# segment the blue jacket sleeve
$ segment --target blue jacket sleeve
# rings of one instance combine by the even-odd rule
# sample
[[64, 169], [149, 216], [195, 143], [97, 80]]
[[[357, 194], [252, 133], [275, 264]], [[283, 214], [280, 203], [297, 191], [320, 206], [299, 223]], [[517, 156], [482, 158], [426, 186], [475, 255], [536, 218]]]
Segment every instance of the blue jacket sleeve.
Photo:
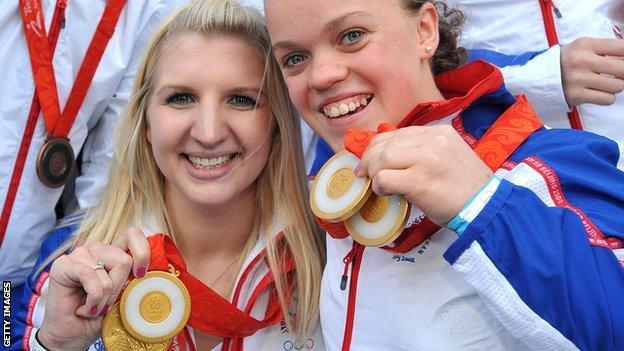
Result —
[[[541, 330], [547, 325], [580, 350], [624, 350], [624, 269], [615, 254], [624, 238], [624, 174], [615, 167], [620, 154], [614, 142], [592, 134], [568, 130], [541, 130], [533, 135], [512, 158], [519, 163], [512, 171], [499, 171], [503, 179], [495, 193], [483, 209], [445, 254], [445, 258], [454, 266], [459, 265], [460, 274], [486, 298], [492, 297], [488, 304], [507, 327], [522, 333], [521, 322], [516, 314], [524, 309], [542, 323]], [[601, 242], [589, 238], [610, 238], [614, 245], [610, 247]], [[534, 331], [526, 333], [528, 339]]]
[[44, 260], [48, 257], [58, 248], [66, 242], [75, 229], [74, 227], [64, 227], [55, 230], [49, 234], [42, 244], [39, 257], [32, 271], [23, 284], [12, 288], [12, 311], [10, 320], [11, 324], [11, 343], [10, 350], [23, 350], [24, 335], [32, 326], [30, 320], [32, 317], [30, 309], [30, 304], [33, 297], [37, 292], [37, 285], [39, 278], [44, 272], [48, 272], [51, 265], [46, 266], [36, 277], [35, 274], [39, 269]]

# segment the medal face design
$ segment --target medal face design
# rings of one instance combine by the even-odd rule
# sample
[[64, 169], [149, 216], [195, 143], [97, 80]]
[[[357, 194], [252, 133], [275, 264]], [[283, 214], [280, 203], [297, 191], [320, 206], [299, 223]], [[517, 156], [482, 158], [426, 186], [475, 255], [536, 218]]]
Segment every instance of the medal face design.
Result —
[[190, 296], [185, 286], [175, 275], [160, 271], [149, 271], [144, 277], [134, 279], [126, 286], [119, 303], [114, 306], [104, 319], [102, 333], [102, 338], [107, 350], [166, 350], [173, 339], [185, 326], [190, 314]]
[[51, 188], [57, 188], [63, 186], [69, 179], [74, 171], [75, 165], [74, 152], [68, 140], [63, 138], [54, 138], [45, 142], [38, 154], [36, 164], [38, 177], [42, 183]]
[[123, 324], [130, 335], [139, 340], [150, 343], [169, 340], [179, 333], [185, 325], [190, 315], [190, 296], [184, 284], [175, 276], [165, 272], [153, 271], [147, 273], [144, 277], [135, 279], [128, 284], [122, 296], [120, 303], [120, 311]]
[[355, 214], [345, 221], [345, 227], [354, 240], [364, 245], [377, 247], [387, 245], [391, 243], [399, 237], [403, 230], [407, 221], [410, 207], [408, 202], [402, 196], [394, 195], [380, 197], [373, 193], [369, 198], [364, 206]]
[[154, 343], [149, 343], [133, 338], [126, 330], [123, 325], [120, 314], [119, 303], [118, 303], [105, 315], [102, 326], [102, 339], [105, 345], [106, 350], [111, 351], [143, 350], [156, 351], [167, 351], [172, 340], [163, 341]]
[[370, 178], [360, 178], [356, 177], [353, 171], [359, 161], [357, 157], [347, 151], [343, 151], [338, 153], [328, 160], [319, 172], [313, 183], [310, 194], [310, 202], [313, 213], [318, 217], [329, 222], [340, 222], [351, 216], [361, 208], [372, 192], [371, 182]]

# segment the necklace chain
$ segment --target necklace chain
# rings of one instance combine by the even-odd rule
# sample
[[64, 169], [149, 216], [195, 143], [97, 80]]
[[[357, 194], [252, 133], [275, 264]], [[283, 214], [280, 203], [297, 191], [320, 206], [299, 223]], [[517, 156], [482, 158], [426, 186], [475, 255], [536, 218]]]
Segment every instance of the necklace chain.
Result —
[[225, 274], [227, 272], [232, 268], [237, 261], [239, 261], [243, 254], [246, 250], [243, 248], [236, 258], [221, 271], [217, 277], [212, 280], [208, 286], [213, 287], [215, 283], [221, 279]]

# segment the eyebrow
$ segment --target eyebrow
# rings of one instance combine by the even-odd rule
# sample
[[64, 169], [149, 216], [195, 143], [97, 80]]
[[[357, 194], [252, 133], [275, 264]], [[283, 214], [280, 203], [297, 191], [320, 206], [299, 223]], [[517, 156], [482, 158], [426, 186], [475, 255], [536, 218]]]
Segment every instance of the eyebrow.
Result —
[[[330, 21], [323, 26], [323, 32], [332, 31], [341, 26], [345, 22], [349, 20], [353, 20], [359, 18], [371, 18], [370, 14], [363, 11], [354, 11], [345, 14], [337, 18]], [[299, 45], [294, 42], [290, 41], [281, 41], [276, 43], [272, 46], [274, 50], [282, 49], [287, 50], [293, 50], [299, 48]]]

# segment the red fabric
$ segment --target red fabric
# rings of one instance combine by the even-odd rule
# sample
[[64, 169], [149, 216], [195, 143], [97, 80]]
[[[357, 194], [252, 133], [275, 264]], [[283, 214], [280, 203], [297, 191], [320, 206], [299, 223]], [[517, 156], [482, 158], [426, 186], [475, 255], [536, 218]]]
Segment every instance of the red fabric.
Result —
[[[22, 16], [38, 98], [44, 117], [46, 127], [50, 135], [54, 137], [66, 138], [71, 128], [85, 97], [103, 53], [113, 33], [121, 12], [127, 0], [109, 0], [87, 51], [67, 102], [62, 114], [61, 114], [56, 82], [52, 63], [53, 49], [49, 46], [44, 26], [43, 10], [41, 4], [41, 0], [20, 0], [20, 12]], [[66, 4], [62, 1], [63, 9]]]
[[[189, 291], [191, 302], [191, 313], [187, 324], [195, 329], [208, 334], [237, 339], [252, 335], [257, 331], [280, 322], [283, 318], [283, 312], [276, 299], [270, 299], [265, 316], [263, 320], [258, 320], [248, 314], [255, 300], [247, 306], [247, 311], [241, 311], [235, 304], [231, 303], [186, 271], [186, 266], [180, 253], [171, 239], [163, 234], [155, 234], [148, 238], [151, 251], [149, 270], [169, 271], [169, 263], [180, 273], [179, 278], [185, 285]], [[255, 295], [268, 291], [273, 295], [274, 280], [272, 275], [267, 275], [256, 290]], [[287, 255], [282, 270], [283, 274], [291, 275], [295, 269], [294, 259]], [[244, 273], [241, 282], [246, 278]]]
[[[6, 196], [0, 217], [0, 245], [2, 244], [8, 225], [14, 203], [21, 179], [26, 160], [40, 111], [41, 111], [36, 92], [34, 93], [30, 110], [21, 140]], [[54, 12], [49, 33], [47, 39], [52, 52], [54, 52], [62, 23], [65, 19], [64, 14], [64, 10], [66, 6], [65, 0], [59, 0]]]
[[[479, 141], [472, 140], [463, 129], [460, 121], [455, 121], [453, 125], [464, 139], [491, 170], [496, 171], [528, 136], [543, 125], [533, 109], [524, 96], [517, 96], [517, 102], [502, 114]], [[470, 103], [483, 94], [497, 90], [503, 82], [499, 71], [488, 64], [481, 62], [477, 62], [454, 71], [448, 72], [436, 78], [439, 87], [443, 89], [449, 85], [454, 89], [445, 96], [454, 96], [460, 92], [456, 86], [457, 82], [466, 82], [477, 85], [463, 88], [469, 92], [462, 96], [457, 96], [439, 102], [420, 104], [398, 125], [402, 127], [425, 124], [444, 117], [456, 111], [467, 107]], [[421, 244], [441, 228], [425, 217], [422, 221], [404, 230], [402, 234], [395, 240], [392, 246], [385, 246], [383, 249], [399, 253], [404, 253]], [[345, 136], [345, 148], [361, 158], [370, 141], [376, 134], [394, 129], [386, 123], [378, 127], [377, 133], [368, 131], [348, 130]], [[330, 223], [317, 219], [322, 228], [328, 232], [334, 239], [341, 239], [346, 237], [343, 223]], [[456, 74], [460, 75], [463, 79], [457, 79]]]

